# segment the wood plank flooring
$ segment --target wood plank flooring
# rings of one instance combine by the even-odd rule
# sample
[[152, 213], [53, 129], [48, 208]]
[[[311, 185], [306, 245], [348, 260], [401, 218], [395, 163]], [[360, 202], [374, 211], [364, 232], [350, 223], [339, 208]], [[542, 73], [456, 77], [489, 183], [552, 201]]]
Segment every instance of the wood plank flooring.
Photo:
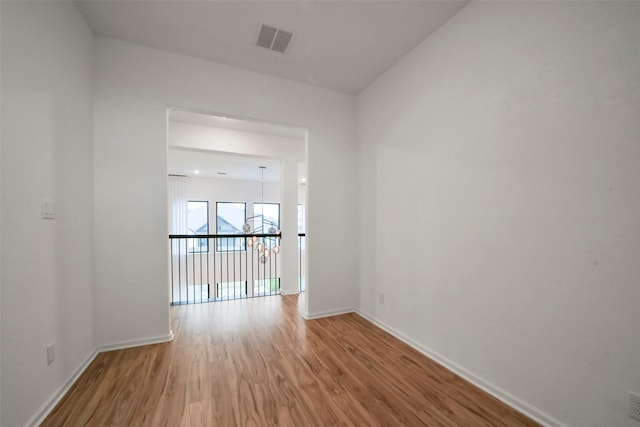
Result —
[[536, 423], [498, 401], [355, 314], [306, 321], [297, 313], [298, 296], [275, 296], [245, 300], [171, 307], [174, 342], [100, 353], [44, 422], [44, 426], [254, 426], [394, 426], [398, 425], [457, 426], [532, 426]]

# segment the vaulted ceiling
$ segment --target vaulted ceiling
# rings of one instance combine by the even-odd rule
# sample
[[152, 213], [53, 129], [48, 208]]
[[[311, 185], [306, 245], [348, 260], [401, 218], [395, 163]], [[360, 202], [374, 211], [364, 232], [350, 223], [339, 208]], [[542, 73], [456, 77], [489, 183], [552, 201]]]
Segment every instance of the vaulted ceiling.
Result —
[[[156, 0], [138, 1], [98, 0], [78, 0], [77, 4], [94, 33], [152, 47], [198, 57], [339, 91], [355, 94], [359, 92], [436, 30], [469, 2], [450, 0], [438, 1], [431, 0], [285, 1], [262, 1], [234, 0], [224, 1]], [[295, 33], [285, 54], [256, 46], [259, 29], [262, 23]]]

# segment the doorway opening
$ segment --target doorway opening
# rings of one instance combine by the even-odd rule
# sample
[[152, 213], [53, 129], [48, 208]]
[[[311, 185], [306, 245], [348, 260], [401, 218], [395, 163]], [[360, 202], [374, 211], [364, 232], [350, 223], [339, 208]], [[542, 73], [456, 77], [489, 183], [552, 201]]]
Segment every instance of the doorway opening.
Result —
[[294, 294], [306, 289], [306, 205], [307, 201], [306, 174], [306, 129], [176, 109], [168, 111], [168, 147], [167, 155], [170, 276], [170, 305], [230, 300], [278, 294]]

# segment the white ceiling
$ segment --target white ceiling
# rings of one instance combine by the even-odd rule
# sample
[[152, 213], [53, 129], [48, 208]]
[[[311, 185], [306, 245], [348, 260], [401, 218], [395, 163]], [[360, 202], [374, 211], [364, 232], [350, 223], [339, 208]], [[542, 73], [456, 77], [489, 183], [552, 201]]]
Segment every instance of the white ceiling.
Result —
[[223, 116], [219, 116], [188, 111], [180, 110], [172, 110], [169, 114], [169, 120], [173, 122], [178, 122], [210, 127], [228, 129], [288, 138], [297, 139], [304, 141], [306, 138], [306, 129], [268, 123], [260, 122]]
[[[266, 166], [264, 177], [264, 182], [280, 182], [280, 161], [276, 159], [271, 159], [224, 154], [213, 152], [170, 148], [168, 152], [168, 174], [183, 175], [194, 177], [228, 179], [254, 181], [260, 181], [262, 176], [260, 166]], [[226, 173], [220, 176], [219, 172]]]
[[[207, 1], [175, 0], [120, 1], [116, 0], [77, 0], [77, 4], [94, 33], [135, 43], [224, 63], [272, 75], [349, 93], [358, 93], [461, 9], [469, 1], [449, 0], [402, 0], [316, 1], [308, 0], [286, 1], [211, 0]], [[282, 54], [254, 46], [260, 23], [275, 26], [295, 33], [288, 51]]]
[[[318, 0], [206, 0], [202, 1], [182, 0], [77, 0], [78, 7], [94, 33], [152, 47], [198, 57], [348, 93], [358, 93], [467, 4], [468, 0], [340, 0], [336, 1]], [[259, 165], [266, 165], [265, 181], [280, 181], [280, 164], [278, 160], [206, 152], [171, 149], [169, 153], [168, 170], [170, 174], [248, 180], [259, 180]], [[170, 120], [207, 126], [239, 130], [292, 138], [305, 139], [305, 130], [181, 111], [172, 111]], [[261, 22], [294, 32], [293, 40], [285, 55], [254, 46]]]
[[[279, 182], [281, 178], [280, 159], [224, 153], [215, 151], [199, 150], [172, 146], [173, 141], [169, 141], [168, 162], [168, 174], [184, 175], [193, 177], [258, 181], [262, 180], [262, 172], [259, 166], [264, 166], [264, 182]], [[208, 127], [235, 130], [255, 134], [255, 138], [261, 138], [261, 135], [281, 137], [306, 141], [306, 129], [254, 121], [174, 109], [169, 112], [169, 123], [176, 122]], [[299, 171], [298, 180], [305, 180], [304, 171]]]

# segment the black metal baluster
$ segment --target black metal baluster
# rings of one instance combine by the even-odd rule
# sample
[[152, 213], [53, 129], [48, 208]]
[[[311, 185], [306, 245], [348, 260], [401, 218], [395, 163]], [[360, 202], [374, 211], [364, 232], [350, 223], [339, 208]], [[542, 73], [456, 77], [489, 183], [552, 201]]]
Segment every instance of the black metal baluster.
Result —
[[170, 237], [169, 239], [170, 245], [170, 255], [171, 257], [170, 262], [171, 282], [171, 301], [170, 305], [173, 305], [174, 301], [174, 279], [173, 258], [174, 255], [173, 250], [173, 241]]
[[302, 237], [299, 233], [298, 238], [298, 253], [299, 261], [298, 282], [298, 286], [300, 292], [302, 289]]
[[[256, 250], [256, 254], [257, 260], [255, 270], [258, 273], [254, 276], [258, 278], [254, 281], [254, 286], [258, 289], [260, 289], [260, 254], [261, 253]], [[260, 295], [259, 291], [257, 295]], [[252, 257], [252, 261], [253, 263], [253, 259]]]
[[244, 274], [245, 281], [244, 279], [245, 287], [245, 294], [247, 298], [249, 297], [248, 288], [248, 264], [247, 266], [248, 260], [247, 256], [248, 254], [249, 248], [247, 244], [247, 239], [245, 236], [245, 243], [244, 247], [245, 249], [244, 253], [245, 259], [245, 276]]
[[200, 244], [201, 242], [201, 238], [198, 239], [199, 251], [199, 262], [200, 282], [199, 289], [198, 296], [199, 294], [200, 303], [204, 302], [203, 301], [202, 296], [203, 280], [203, 273], [202, 252], [202, 248]]
[[[274, 260], [274, 273], [278, 286], [278, 293], [280, 293], [280, 283], [277, 271], [277, 258], [278, 254], [274, 254], [273, 256]], [[276, 242], [275, 244], [277, 245], [277, 239], [274, 241]]]
[[252, 284], [251, 282], [252, 290], [252, 294], [255, 298], [256, 294], [255, 284], [254, 269], [254, 258], [253, 251], [254, 246], [252, 246], [252, 250], [250, 260], [251, 258], [251, 274]]
[[188, 304], [188, 238], [184, 238], [185, 246], [185, 294], [186, 298], [185, 303]]
[[213, 297], [217, 300], [220, 293], [218, 289], [218, 280], [216, 277], [216, 254], [218, 251], [218, 238], [217, 236], [212, 240], [215, 242], [215, 246], [213, 248], [213, 286], [215, 286]]
[[237, 265], [238, 285], [240, 298], [243, 298], [242, 269], [242, 255], [243, 251], [242, 248], [243, 242], [240, 238], [240, 249], [237, 254], [237, 259], [238, 267]]
[[[242, 299], [257, 296], [277, 295], [282, 293], [279, 264], [279, 253], [274, 252], [270, 244], [276, 245], [281, 238], [281, 234], [271, 234], [261, 233], [253, 235], [169, 235], [170, 249], [170, 275], [171, 305], [203, 303], [209, 301]], [[302, 292], [303, 269], [304, 265], [302, 251], [305, 235], [299, 232], [298, 237], [298, 274], [298, 289]], [[248, 241], [255, 236], [264, 247], [264, 251], [258, 252], [258, 244], [249, 246]], [[189, 293], [189, 282], [193, 287], [193, 293]], [[184, 254], [182, 250], [182, 241], [184, 241]], [[264, 254], [268, 248], [269, 256]], [[217, 251], [220, 257], [215, 257]], [[185, 296], [183, 300], [183, 286]]]
[[227, 236], [226, 241], [226, 253], [225, 251], [226, 259], [226, 279], [227, 295], [227, 299], [230, 299], [229, 286], [229, 239]]
[[299, 242], [299, 246], [298, 250], [299, 254], [299, 281], [298, 288], [299, 286], [299, 291], [303, 292], [303, 280], [305, 280], [303, 266], [303, 256], [302, 254], [304, 245], [306, 244], [306, 233], [298, 233]]
[[[272, 271], [273, 255], [271, 251], [270, 251], [268, 260], [266, 259], [265, 262], [265, 269], [266, 267], [267, 261], [268, 261], [269, 271], [269, 295], [271, 295], [273, 291], [272, 290], [272, 284], [273, 276]], [[268, 239], [271, 240], [271, 238]]]

